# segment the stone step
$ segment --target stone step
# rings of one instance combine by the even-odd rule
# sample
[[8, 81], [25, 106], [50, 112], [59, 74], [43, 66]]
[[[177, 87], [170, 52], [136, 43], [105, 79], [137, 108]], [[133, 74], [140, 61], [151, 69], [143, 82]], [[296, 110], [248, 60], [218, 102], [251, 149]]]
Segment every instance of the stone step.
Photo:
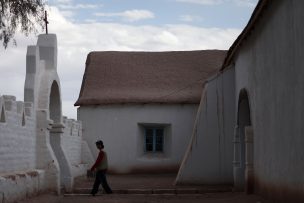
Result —
[[[183, 188], [163, 189], [117, 189], [115, 190], [114, 188], [113, 193], [116, 194], [200, 194], [211, 193], [228, 192], [232, 192], [232, 188], [226, 187], [228, 188]], [[75, 188], [72, 194], [90, 194], [91, 190], [91, 188]]]

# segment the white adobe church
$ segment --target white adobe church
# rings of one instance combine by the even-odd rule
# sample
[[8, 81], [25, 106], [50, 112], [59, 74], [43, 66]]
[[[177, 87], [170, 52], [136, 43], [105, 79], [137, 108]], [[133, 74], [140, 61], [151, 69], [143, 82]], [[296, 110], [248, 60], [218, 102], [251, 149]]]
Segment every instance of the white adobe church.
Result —
[[150, 173], [165, 172], [177, 172], [189, 141], [204, 82], [219, 69], [227, 51], [215, 50], [207, 50], [203, 51], [155, 52], [92, 52], [87, 56], [86, 67], [79, 98], [75, 105], [81, 105], [78, 109], [78, 120], [82, 120], [83, 130], [83, 135], [93, 153], [97, 156], [95, 141], [99, 139], [103, 139], [109, 159], [110, 172], [120, 173], [146, 172]]
[[[214, 68], [217, 72], [210, 75], [204, 74], [204, 68], [212, 68], [213, 61], [204, 63], [204, 50], [194, 62], [185, 63], [184, 59], [190, 54], [198, 54], [199, 52], [154, 53], [114, 52], [93, 52], [88, 55], [84, 77], [78, 101], [78, 119], [83, 122], [84, 139], [88, 141], [90, 149], [96, 154], [92, 141], [100, 138], [104, 140], [109, 156], [111, 169], [116, 172], [162, 172], [179, 170], [175, 184], [232, 184], [236, 190], [260, 194], [280, 202], [304, 202], [304, 147], [304, 93], [304, 46], [304, 0], [260, 0], [244, 30], [232, 45], [223, 59], [214, 63]], [[194, 102], [185, 102], [177, 99], [182, 96], [198, 96], [191, 88], [194, 83], [201, 85], [199, 106]], [[194, 72], [197, 77], [189, 77], [197, 61], [202, 73]], [[182, 54], [173, 62], [171, 57], [176, 54]], [[179, 72], [181, 66], [188, 71]]]
[[176, 184], [232, 184], [236, 190], [259, 194], [279, 202], [304, 202], [304, 196], [304, 107], [304, 47], [304, 0], [260, 0], [246, 27], [227, 52], [218, 50], [179, 52], [93, 52], [88, 55], [85, 73], [79, 98], [77, 102], [79, 122], [62, 116], [61, 107], [60, 82], [57, 73], [57, 44], [55, 34], [40, 35], [36, 46], [28, 46], [24, 101], [16, 101], [14, 96], [0, 96], [0, 199], [10, 202], [44, 191], [72, 190], [75, 176], [83, 175], [96, 154], [95, 143], [96, 139], [103, 138], [109, 157], [110, 170], [119, 173], [142, 172], [177, 172]]

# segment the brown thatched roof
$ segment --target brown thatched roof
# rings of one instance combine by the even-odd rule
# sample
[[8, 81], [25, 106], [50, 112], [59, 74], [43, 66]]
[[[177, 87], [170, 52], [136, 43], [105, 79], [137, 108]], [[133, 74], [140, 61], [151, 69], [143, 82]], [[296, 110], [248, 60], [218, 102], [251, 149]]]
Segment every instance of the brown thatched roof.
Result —
[[114, 51], [96, 52], [92, 52], [87, 55], [86, 68], [83, 78], [80, 94], [75, 106], [86, 105], [112, 104], [125, 103], [199, 103], [202, 90], [202, 86], [207, 78], [216, 73], [222, 65], [226, 52], [221, 50], [206, 50], [202, 51], [185, 51], [163, 52], [118, 52]]

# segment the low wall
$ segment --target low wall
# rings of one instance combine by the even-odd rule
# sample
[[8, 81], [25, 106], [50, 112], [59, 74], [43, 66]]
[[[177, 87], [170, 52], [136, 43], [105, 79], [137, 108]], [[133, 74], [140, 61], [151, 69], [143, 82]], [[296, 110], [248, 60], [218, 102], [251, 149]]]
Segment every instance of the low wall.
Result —
[[45, 189], [45, 181], [44, 170], [36, 170], [36, 140], [35, 117], [33, 113], [32, 103], [16, 101], [16, 97], [5, 95], [0, 97], [0, 203], [4, 202], [7, 203], [22, 199], [26, 197], [34, 195]]
[[0, 96], [0, 173], [33, 169], [36, 167], [36, 151], [35, 120], [33, 116], [31, 115], [32, 111], [31, 103], [25, 103], [17, 101], [15, 96]]
[[[15, 96], [0, 96], [0, 199], [4, 199], [6, 203], [21, 199], [27, 196], [36, 194], [38, 191], [49, 190], [54, 190], [59, 192], [59, 175], [60, 173], [61, 182], [67, 191], [71, 190], [73, 186], [73, 181], [75, 177], [86, 174], [88, 164], [92, 165], [92, 156], [87, 145], [82, 139], [82, 128], [81, 123], [72, 119], [63, 118], [62, 131], [56, 134], [49, 135], [48, 130], [52, 128], [52, 122], [47, 119], [47, 115], [45, 111], [33, 111], [32, 103], [17, 101]], [[50, 145], [50, 139], [53, 143], [53, 146]], [[36, 120], [36, 113], [39, 119]]]
[[77, 121], [73, 119], [69, 119], [65, 117], [63, 117], [63, 122], [65, 126], [63, 136], [62, 134], [61, 144], [63, 151], [69, 163], [72, 177], [76, 177], [85, 174], [88, 166], [88, 163], [85, 162], [85, 160], [82, 160], [82, 127], [81, 122]]
[[81, 154], [81, 158], [84, 163], [87, 164], [88, 168], [89, 168], [93, 165], [95, 161], [91, 151], [89, 147], [87, 142], [86, 141], [82, 141], [82, 146], [81, 150], [82, 150]]
[[45, 189], [44, 176], [45, 175], [43, 170], [29, 170], [31, 171], [26, 171], [10, 173], [0, 174], [0, 202], [3, 203], [15, 202], [15, 201], [23, 199], [27, 197], [35, 196]]

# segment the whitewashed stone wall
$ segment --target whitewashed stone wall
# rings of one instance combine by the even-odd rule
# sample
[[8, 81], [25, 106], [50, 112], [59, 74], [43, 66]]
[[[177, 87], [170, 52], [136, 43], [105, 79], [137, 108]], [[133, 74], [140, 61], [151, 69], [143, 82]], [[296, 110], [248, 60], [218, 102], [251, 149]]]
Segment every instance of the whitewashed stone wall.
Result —
[[234, 96], [235, 92], [234, 79], [234, 69], [230, 69], [210, 79], [205, 86], [202, 96], [200, 105], [195, 122], [191, 139], [176, 179], [176, 184], [187, 184], [191, 183], [200, 184], [233, 184], [233, 178], [232, 164], [233, 158], [233, 141], [235, 118], [234, 120], [235, 103]]
[[87, 142], [83, 140], [82, 142], [81, 155], [81, 159], [87, 166], [89, 168], [92, 166], [95, 161], [91, 151]]
[[30, 197], [38, 194], [45, 189], [45, 174], [43, 170], [32, 170], [30, 171], [24, 171], [16, 173], [5, 174], [1, 174], [0, 179], [0, 202], [3, 203], [15, 202], [18, 200], [23, 199], [26, 197]]
[[0, 113], [1, 117], [0, 126], [0, 172], [5, 173], [13, 171], [21, 171], [34, 169], [36, 165], [36, 151], [35, 120], [31, 113], [32, 112], [31, 103], [25, 103], [17, 101], [14, 96], [0, 96]]
[[30, 196], [34, 195], [45, 189], [44, 178], [44, 170], [36, 170], [36, 133], [35, 122], [36, 120], [33, 113], [32, 103], [17, 101], [15, 96], [10, 96], [4, 95], [0, 97], [0, 202], [11, 202]]
[[[48, 147], [37, 139], [36, 128], [36, 119], [32, 103], [17, 101], [15, 96], [0, 96], [0, 196], [0, 200], [6, 202], [13, 202], [36, 194], [50, 188], [48, 184], [49, 175], [44, 172], [49, 169], [40, 166], [39, 160], [37, 160], [37, 145]], [[59, 147], [63, 152], [63, 156], [68, 162], [68, 169], [71, 173], [70, 180], [70, 190], [73, 186], [73, 179], [78, 176], [85, 174], [88, 166], [84, 161], [83, 157], [93, 156], [88, 152], [88, 146], [82, 139], [82, 127], [81, 122], [63, 117], [64, 131], [60, 136], [61, 144]], [[52, 167], [55, 161], [58, 164], [56, 160], [52, 160], [47, 167]], [[82, 152], [86, 152], [84, 156]], [[50, 121], [50, 126], [53, 124]]]
[[85, 173], [88, 166], [87, 167], [88, 164], [83, 160], [82, 159], [82, 127], [81, 122], [77, 121], [73, 119], [68, 119], [65, 117], [63, 117], [63, 122], [65, 126], [63, 135], [62, 136], [62, 148], [67, 159], [69, 163], [72, 177], [76, 177]]
[[[0, 96], [0, 203], [5, 202], [5, 203], [14, 202], [26, 197], [34, 195], [45, 190], [59, 192], [62, 187], [68, 191], [72, 189], [73, 183], [75, 177], [86, 173], [87, 165], [83, 163], [82, 158], [87, 157], [89, 152], [82, 139], [82, 127], [80, 122], [62, 117], [61, 105], [60, 84], [59, 78], [57, 72], [57, 38], [53, 33], [48, 35], [39, 35], [37, 45], [28, 47], [26, 58], [26, 73], [24, 91], [24, 102], [19, 101], [13, 96]], [[82, 150], [82, 145], [87, 149]], [[85, 151], [85, 155], [81, 154]]]

